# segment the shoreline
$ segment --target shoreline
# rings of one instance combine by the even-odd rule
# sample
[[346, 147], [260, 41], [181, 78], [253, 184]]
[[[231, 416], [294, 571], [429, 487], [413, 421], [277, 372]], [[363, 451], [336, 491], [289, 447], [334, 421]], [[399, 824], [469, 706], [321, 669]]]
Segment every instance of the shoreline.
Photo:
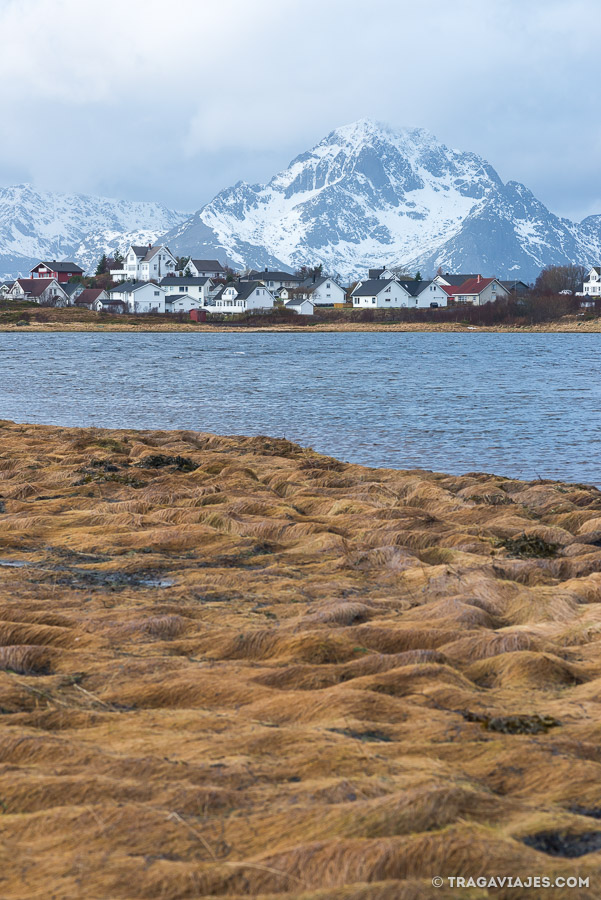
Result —
[[[522, 481], [483, 473], [462, 475], [350, 465], [279, 438], [222, 436], [197, 432], [66, 428], [1, 421], [0, 426], [0, 736], [3, 857], [3, 896], [81, 897], [82, 877], [93, 898], [215, 896], [326, 900], [431, 897], [432, 874], [459, 871], [466, 877], [494, 873], [601, 877], [601, 776], [598, 742], [601, 718], [601, 492], [593, 487], [557, 482]], [[555, 888], [556, 900], [568, 900], [574, 890]]]
[[197, 333], [251, 333], [274, 332], [311, 334], [315, 332], [322, 333], [398, 332], [417, 333], [505, 333], [512, 334], [535, 333], [601, 333], [601, 319], [582, 321], [574, 317], [568, 319], [528, 326], [469, 326], [452, 323], [334, 323], [319, 325], [297, 326], [287, 324], [256, 327], [245, 325], [236, 325], [184, 323], [165, 323], [132, 325], [115, 323], [38, 323], [22, 326], [0, 323], [0, 333], [88, 332]]

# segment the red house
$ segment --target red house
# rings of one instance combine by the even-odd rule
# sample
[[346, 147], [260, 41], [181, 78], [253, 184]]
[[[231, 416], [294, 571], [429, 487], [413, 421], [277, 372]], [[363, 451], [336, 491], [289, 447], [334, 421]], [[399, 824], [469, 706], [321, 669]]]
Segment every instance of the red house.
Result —
[[83, 269], [73, 262], [67, 261], [58, 262], [55, 260], [50, 261], [43, 261], [34, 266], [30, 273], [31, 278], [53, 278], [60, 283], [67, 283], [72, 277], [83, 275]]

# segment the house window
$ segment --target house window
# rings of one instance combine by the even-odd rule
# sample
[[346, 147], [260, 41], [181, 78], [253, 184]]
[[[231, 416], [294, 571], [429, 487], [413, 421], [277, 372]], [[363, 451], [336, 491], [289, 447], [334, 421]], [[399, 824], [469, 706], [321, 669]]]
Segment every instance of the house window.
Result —
[[158, 291], [154, 291], [154, 296], [160, 296], [160, 292]]
[[330, 289], [331, 287], [330, 283], [327, 283], [326, 286], [327, 289]]
[[376, 298], [372, 298], [372, 304], [376, 304]]

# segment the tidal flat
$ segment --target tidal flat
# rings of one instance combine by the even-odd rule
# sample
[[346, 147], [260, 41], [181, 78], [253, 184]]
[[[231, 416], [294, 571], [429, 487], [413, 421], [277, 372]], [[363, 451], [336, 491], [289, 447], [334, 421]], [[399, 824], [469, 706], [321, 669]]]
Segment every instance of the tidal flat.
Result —
[[[3, 420], [0, 432], [0, 893], [5, 900], [39, 897], [135, 900], [211, 897], [313, 900], [410, 900], [486, 896], [469, 890], [431, 887], [434, 876], [589, 876], [590, 888], [554, 888], [556, 899], [597, 898], [601, 874], [601, 492], [592, 486], [549, 481], [521, 481], [485, 474], [451, 475], [350, 465], [279, 438], [218, 436], [192, 431], [137, 431], [21, 425]], [[500, 888], [498, 898], [533, 897], [533, 890]]]

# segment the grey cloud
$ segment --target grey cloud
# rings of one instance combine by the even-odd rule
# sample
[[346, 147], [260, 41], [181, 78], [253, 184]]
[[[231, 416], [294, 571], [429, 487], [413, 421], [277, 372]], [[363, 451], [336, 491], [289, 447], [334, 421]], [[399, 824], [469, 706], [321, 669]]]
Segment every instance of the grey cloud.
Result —
[[195, 209], [231, 182], [264, 180], [338, 125], [367, 115], [397, 125], [425, 126], [449, 145], [481, 153], [504, 178], [522, 181], [556, 213], [578, 218], [601, 209], [601, 126], [598, 121], [599, 79], [594, 67], [595, 33], [582, 25], [597, 20], [598, 1], [473, 0], [405, 2], [342, 0], [257, 0], [251, 5], [242, 0], [173, 0], [169, 5], [153, 0], [86, 0], [13, 0], [0, 6], [0, 33], [11, 35], [0, 58], [0, 115], [6, 139], [0, 144], [0, 176], [3, 181], [28, 178], [40, 187], [157, 200], [180, 209]]

